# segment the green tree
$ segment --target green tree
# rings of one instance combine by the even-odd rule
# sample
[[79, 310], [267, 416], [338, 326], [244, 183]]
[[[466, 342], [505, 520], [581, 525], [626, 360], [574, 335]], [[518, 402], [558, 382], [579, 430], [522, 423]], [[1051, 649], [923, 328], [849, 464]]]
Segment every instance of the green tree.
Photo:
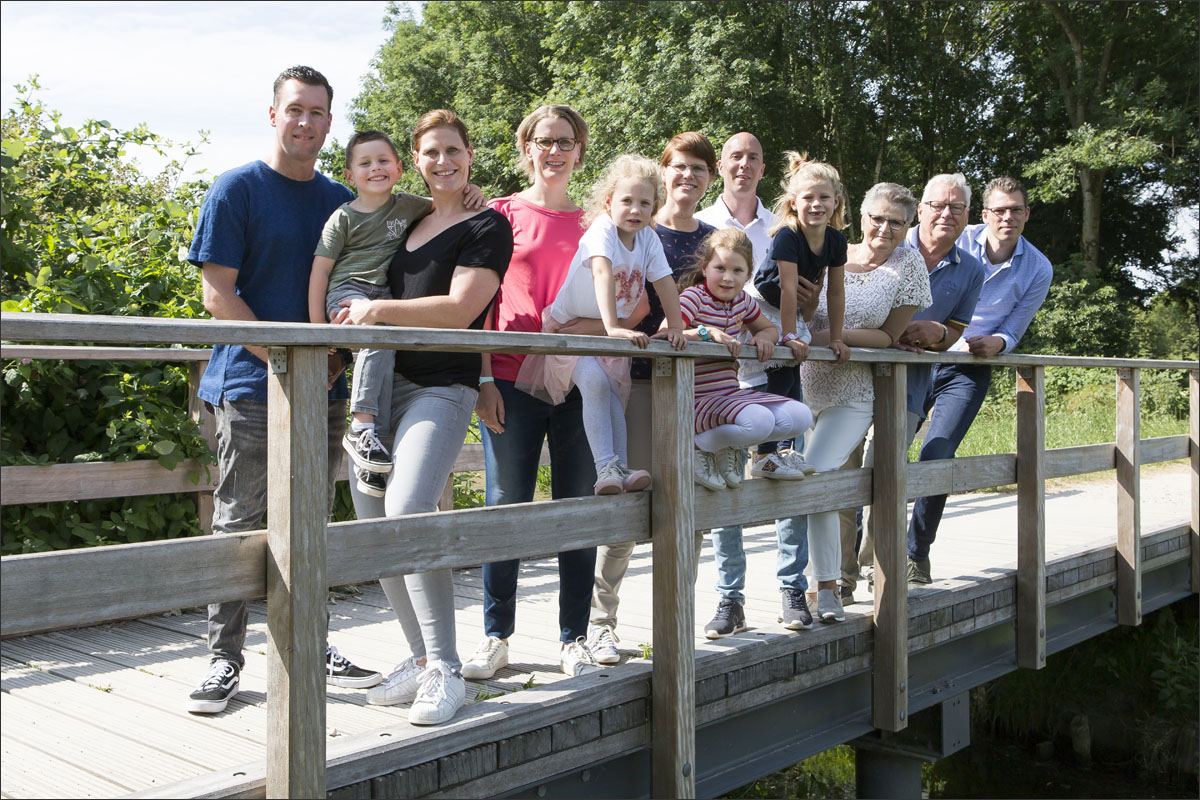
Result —
[[[131, 166], [126, 157], [131, 146], [148, 147], [165, 156], [172, 145], [142, 127], [122, 132], [104, 121], [90, 120], [75, 128], [63, 124], [59, 114], [44, 107], [36, 97], [37, 83], [31, 80], [2, 121], [3, 216], [0, 240], [3, 262], [0, 296], [4, 310], [197, 318], [202, 313], [197, 272], [185, 261], [204, 184], [179, 182], [183, 165], [173, 161], [160, 176], [147, 177]], [[188, 457], [211, 463], [209, 450], [188, 416], [186, 376], [182, 367], [106, 362], [7, 361], [0, 386], [5, 417], [0, 433], [3, 464], [39, 464], [155, 458], [170, 469]], [[198, 532], [193, 500], [184, 496], [7, 507], [3, 510], [3, 553], [185, 535]]]

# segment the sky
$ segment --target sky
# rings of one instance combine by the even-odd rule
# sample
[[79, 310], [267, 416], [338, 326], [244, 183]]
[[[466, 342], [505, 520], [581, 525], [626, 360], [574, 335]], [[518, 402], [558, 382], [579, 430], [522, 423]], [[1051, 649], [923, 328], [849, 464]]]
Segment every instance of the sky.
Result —
[[[151, 131], [177, 142], [199, 142], [199, 131], [208, 130], [210, 142], [187, 165], [188, 175], [205, 168], [209, 176], [268, 154], [272, 135], [267, 116], [274, 77], [289, 65], [306, 64], [324, 73], [335, 90], [331, 136], [344, 143], [352, 133], [347, 111], [387, 34], [382, 25], [387, 1], [322, 3], [306, 2], [172, 2], [0, 2], [0, 83], [4, 110], [10, 108], [18, 95], [12, 86], [36, 74], [43, 88], [39, 95], [47, 107], [62, 112], [63, 124], [74, 126], [86, 119], [103, 119], [124, 130], [145, 122]], [[161, 168], [163, 161], [145, 153], [137, 157], [150, 172]]]

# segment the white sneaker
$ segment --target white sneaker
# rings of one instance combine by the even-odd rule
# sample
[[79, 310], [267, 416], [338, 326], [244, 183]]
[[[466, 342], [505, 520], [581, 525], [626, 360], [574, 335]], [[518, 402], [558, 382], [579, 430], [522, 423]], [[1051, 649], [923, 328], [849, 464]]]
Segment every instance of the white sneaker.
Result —
[[575, 642], [563, 643], [560, 658], [560, 666], [563, 673], [571, 677], [575, 677], [590, 673], [599, 671], [600, 667], [586, 643], [583, 637], [579, 637]]
[[412, 702], [416, 696], [421, 678], [425, 671], [425, 667], [418, 664], [415, 658], [410, 657], [396, 666], [395, 670], [389, 674], [383, 683], [369, 690], [366, 698], [367, 704], [380, 705], [393, 705]]
[[616, 646], [618, 640], [614, 631], [608, 625], [598, 625], [592, 627], [590, 631], [587, 646], [598, 664], [607, 665], [617, 664], [620, 660], [620, 654]]
[[721, 490], [726, 488], [726, 481], [717, 473], [712, 454], [695, 448], [693, 460], [694, 479], [696, 483], [710, 490]]
[[726, 447], [714, 453], [715, 471], [724, 481], [730, 489], [739, 487], [743, 479], [743, 467], [740, 455], [741, 448], [733, 447]]
[[779, 454], [787, 465], [795, 469], [801, 470], [804, 475], [811, 475], [817, 472], [816, 468], [804, 460], [799, 452], [791, 448], [786, 448], [779, 451]]
[[804, 472], [789, 465], [779, 453], [770, 453], [755, 462], [751, 472], [752, 476], [780, 480], [803, 480]]
[[436, 725], [450, 720], [465, 703], [465, 683], [462, 677], [442, 662], [436, 661], [429, 663], [420, 679], [416, 696], [408, 715], [409, 723], [417, 725]]
[[506, 641], [496, 637], [485, 636], [479, 645], [476, 651], [467, 662], [463, 664], [461, 672], [463, 677], [474, 680], [489, 679], [501, 668], [509, 665], [508, 646]]

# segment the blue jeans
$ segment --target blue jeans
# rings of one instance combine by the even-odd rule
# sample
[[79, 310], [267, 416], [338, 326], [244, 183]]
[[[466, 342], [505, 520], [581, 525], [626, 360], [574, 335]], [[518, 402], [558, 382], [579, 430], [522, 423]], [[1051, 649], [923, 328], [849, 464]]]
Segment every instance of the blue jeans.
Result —
[[[919, 462], [953, 458], [959, 445], [973, 422], [987, 394], [991, 379], [991, 367], [956, 364], [937, 364], [933, 369], [930, 391], [925, 400], [925, 415], [933, 408], [934, 413], [919, 456]], [[946, 498], [945, 494], [920, 498], [915, 501], [908, 532], [908, 556], [913, 559], [927, 559], [943, 514]]]
[[[551, 462], [551, 491], [553, 499], [592, 496], [596, 475], [582, 420], [582, 400], [578, 389], [573, 389], [561, 405], [551, 405], [515, 388], [512, 381], [496, 379], [495, 384], [501, 395], [505, 411], [504, 433], [496, 434], [481, 426], [486, 468], [486, 504], [490, 506], [531, 502], [536, 486], [537, 467], [544, 439], [548, 440]], [[591, 603], [596, 556], [595, 547], [558, 553], [560, 641], [569, 642], [587, 634]], [[506, 640], [515, 630], [516, 598], [519, 560], [509, 560], [483, 565], [485, 634]]]

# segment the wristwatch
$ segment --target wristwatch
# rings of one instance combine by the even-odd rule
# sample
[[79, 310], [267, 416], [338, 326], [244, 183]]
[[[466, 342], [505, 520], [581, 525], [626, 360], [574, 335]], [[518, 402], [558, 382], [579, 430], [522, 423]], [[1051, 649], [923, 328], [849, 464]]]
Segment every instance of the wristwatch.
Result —
[[710, 341], [710, 333], [708, 328], [705, 325], [701, 324], [697, 326], [697, 333], [702, 341]]

